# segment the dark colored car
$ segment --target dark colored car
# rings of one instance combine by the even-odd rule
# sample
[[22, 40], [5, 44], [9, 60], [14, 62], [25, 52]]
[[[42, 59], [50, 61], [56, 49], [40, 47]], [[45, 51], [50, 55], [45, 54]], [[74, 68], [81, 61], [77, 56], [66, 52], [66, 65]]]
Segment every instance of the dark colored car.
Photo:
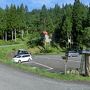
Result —
[[31, 56], [31, 53], [24, 49], [19, 49], [16, 54], [17, 55], [26, 54], [30, 54]]
[[22, 49], [19, 49], [17, 53], [17, 55], [20, 54], [29, 54], [26, 50]]

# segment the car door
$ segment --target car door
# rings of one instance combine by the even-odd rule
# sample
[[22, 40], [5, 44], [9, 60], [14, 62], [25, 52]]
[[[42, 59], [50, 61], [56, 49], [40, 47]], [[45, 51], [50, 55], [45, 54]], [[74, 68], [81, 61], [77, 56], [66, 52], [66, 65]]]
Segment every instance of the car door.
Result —
[[23, 55], [23, 61], [28, 61], [28, 55]]
[[22, 61], [25, 61], [25, 55], [22, 55]]

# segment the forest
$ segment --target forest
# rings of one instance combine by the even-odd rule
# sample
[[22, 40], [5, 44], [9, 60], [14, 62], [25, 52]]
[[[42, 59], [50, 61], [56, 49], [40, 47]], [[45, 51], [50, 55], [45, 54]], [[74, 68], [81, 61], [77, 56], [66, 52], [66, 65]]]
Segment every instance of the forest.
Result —
[[[52, 39], [52, 42], [60, 46], [60, 47], [64, 47], [66, 48], [68, 47], [78, 49], [83, 49], [83, 47], [90, 48], [90, 6], [88, 6], [80, 2], [80, 0], [75, 0], [73, 6], [72, 4], [68, 4], [60, 6], [57, 3], [54, 8], [51, 8], [47, 9], [47, 8], [44, 4], [41, 9], [35, 9], [31, 11], [28, 10], [28, 7], [22, 4], [20, 6], [16, 6], [12, 4], [10, 5], [12, 6], [6, 6], [6, 8], [4, 9], [0, 8], [0, 40], [8, 41], [11, 40], [16, 42], [17, 40], [17, 38], [22, 38], [22, 39], [27, 36], [29, 37], [30, 35], [32, 36], [30, 40], [34, 38], [38, 38], [39, 34], [44, 31], [47, 31]], [[71, 40], [70, 44], [70, 46], [68, 40], [70, 39]]]

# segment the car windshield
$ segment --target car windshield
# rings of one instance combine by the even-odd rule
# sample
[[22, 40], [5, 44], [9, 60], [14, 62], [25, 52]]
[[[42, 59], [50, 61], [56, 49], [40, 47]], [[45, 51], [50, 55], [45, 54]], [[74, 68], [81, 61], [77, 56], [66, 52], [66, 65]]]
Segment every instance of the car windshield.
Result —
[[78, 53], [75, 51], [69, 51], [69, 53]]
[[14, 58], [20, 58], [22, 56], [15, 55]]
[[24, 55], [21, 57], [29, 57], [31, 55]]

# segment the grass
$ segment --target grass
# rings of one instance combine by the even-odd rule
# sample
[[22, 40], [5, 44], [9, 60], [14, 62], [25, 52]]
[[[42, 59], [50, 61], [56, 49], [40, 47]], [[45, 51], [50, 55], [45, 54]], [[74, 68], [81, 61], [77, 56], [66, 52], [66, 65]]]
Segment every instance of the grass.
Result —
[[19, 46], [14, 46], [4, 47], [0, 47], [0, 62], [9, 66], [16, 68], [18, 68], [27, 72], [33, 72], [31, 73], [37, 74], [41, 76], [45, 76], [45, 77], [57, 79], [62, 80], [69, 80], [73, 81], [71, 80], [78, 81], [90, 81], [90, 77], [86, 77], [78, 75], [72, 74], [68, 74], [64, 75], [66, 74], [56, 73], [52, 73], [47, 71], [47, 70], [34, 67], [24, 64], [16, 64], [12, 62], [11, 61], [11, 57], [10, 57], [12, 52], [13, 52], [21, 48], [23, 48], [27, 49], [28, 48], [24, 45], [17, 45]]

